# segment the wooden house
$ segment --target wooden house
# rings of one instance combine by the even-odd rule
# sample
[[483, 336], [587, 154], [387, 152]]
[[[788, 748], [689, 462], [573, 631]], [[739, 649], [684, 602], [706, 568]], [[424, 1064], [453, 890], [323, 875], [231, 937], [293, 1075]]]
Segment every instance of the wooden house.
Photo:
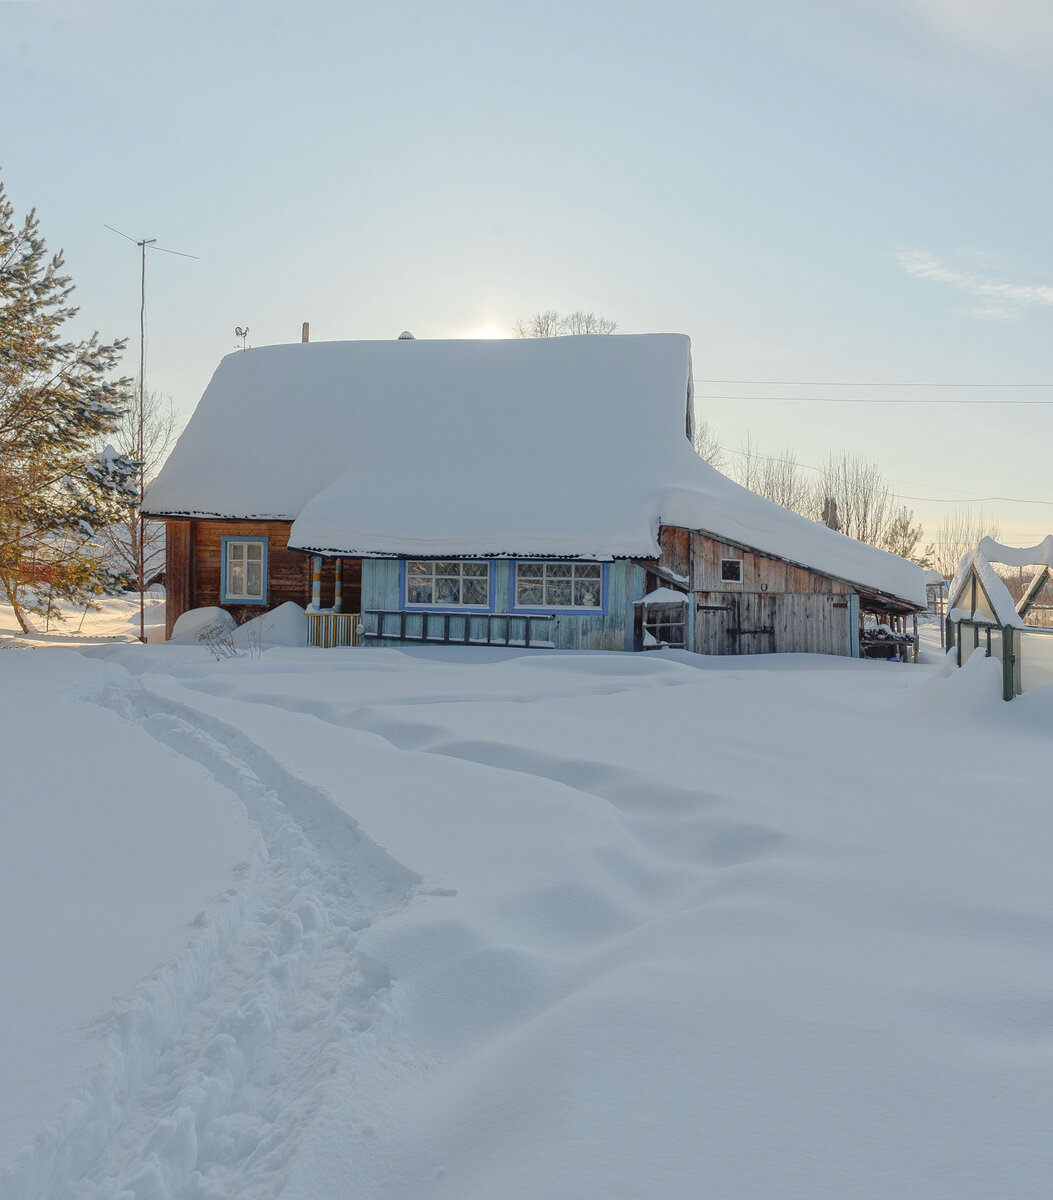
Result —
[[731, 482], [694, 454], [690, 342], [680, 334], [540, 339], [305, 343], [236, 352], [224, 359], [147, 499], [145, 511], [167, 522], [168, 626], [186, 609], [220, 604], [240, 621], [291, 599], [306, 607], [315, 644], [450, 642], [619, 650], [665, 643], [712, 654], [798, 651], [858, 655], [864, 614], [900, 620], [925, 606], [921, 569], [776, 506]]

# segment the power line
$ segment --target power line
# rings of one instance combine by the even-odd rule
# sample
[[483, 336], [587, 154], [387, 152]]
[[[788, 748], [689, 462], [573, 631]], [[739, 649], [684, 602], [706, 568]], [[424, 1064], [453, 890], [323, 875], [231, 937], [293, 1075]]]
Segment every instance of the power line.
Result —
[[844, 382], [816, 381], [717, 379], [696, 378], [696, 382], [725, 385], [730, 384], [747, 386], [842, 387], [913, 388], [1053, 388], [1053, 383], [1013, 382], [1009, 383], [987, 382], [964, 382], [960, 383], [940, 382], [931, 383], [913, 382]]
[[[966, 498], [938, 498], [905, 494], [896, 492], [895, 499], [940, 504], [982, 503], [998, 502], [1048, 506], [1053, 506], [1053, 500], [1044, 500], [999, 496], [981, 496], [966, 494]], [[794, 466], [821, 474], [826, 469], [792, 459], [788, 459], [773, 455], [767, 455], [752, 451], [736, 450], [718, 443], [718, 449], [741, 457], [752, 458]], [[939, 485], [925, 483], [914, 485], [946, 490]]]
[[1046, 406], [1053, 405], [1053, 397], [1046, 399], [937, 399], [912, 397], [898, 398], [835, 397], [819, 396], [748, 396], [725, 394], [696, 394], [696, 400], [707, 400], [791, 403], [804, 402], [811, 403], [889, 405], [991, 405], [995, 406], [1024, 405]]

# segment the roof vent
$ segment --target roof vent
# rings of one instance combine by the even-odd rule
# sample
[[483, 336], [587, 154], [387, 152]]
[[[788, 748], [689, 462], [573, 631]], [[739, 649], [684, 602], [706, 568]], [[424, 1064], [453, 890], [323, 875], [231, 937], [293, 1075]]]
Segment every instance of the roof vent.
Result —
[[399, 335], [397, 340], [416, 340], [414, 336], [411, 332], [405, 330]]

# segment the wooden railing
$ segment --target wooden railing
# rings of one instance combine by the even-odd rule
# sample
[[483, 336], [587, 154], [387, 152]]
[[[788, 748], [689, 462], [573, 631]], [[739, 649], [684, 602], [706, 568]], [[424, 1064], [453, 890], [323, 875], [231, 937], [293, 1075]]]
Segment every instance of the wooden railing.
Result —
[[551, 648], [554, 644], [547, 636], [539, 636], [537, 630], [540, 625], [546, 635], [551, 632], [547, 626], [555, 618], [544, 615], [522, 615], [493, 613], [409, 612], [401, 610], [363, 610], [360, 641], [374, 640], [399, 641], [411, 643], [539, 647]]
[[335, 647], [354, 646], [359, 644], [358, 630], [360, 615], [356, 613], [334, 612], [330, 611], [316, 612], [307, 611], [308, 631], [307, 645], [313, 647]]

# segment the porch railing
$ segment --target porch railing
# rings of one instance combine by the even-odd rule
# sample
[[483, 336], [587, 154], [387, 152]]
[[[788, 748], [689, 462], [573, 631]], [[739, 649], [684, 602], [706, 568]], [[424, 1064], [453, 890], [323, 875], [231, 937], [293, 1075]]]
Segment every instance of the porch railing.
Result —
[[360, 641], [358, 631], [360, 616], [356, 613], [326, 611], [326, 612], [307, 612], [308, 628], [307, 645], [313, 647], [346, 647], [358, 645]]

